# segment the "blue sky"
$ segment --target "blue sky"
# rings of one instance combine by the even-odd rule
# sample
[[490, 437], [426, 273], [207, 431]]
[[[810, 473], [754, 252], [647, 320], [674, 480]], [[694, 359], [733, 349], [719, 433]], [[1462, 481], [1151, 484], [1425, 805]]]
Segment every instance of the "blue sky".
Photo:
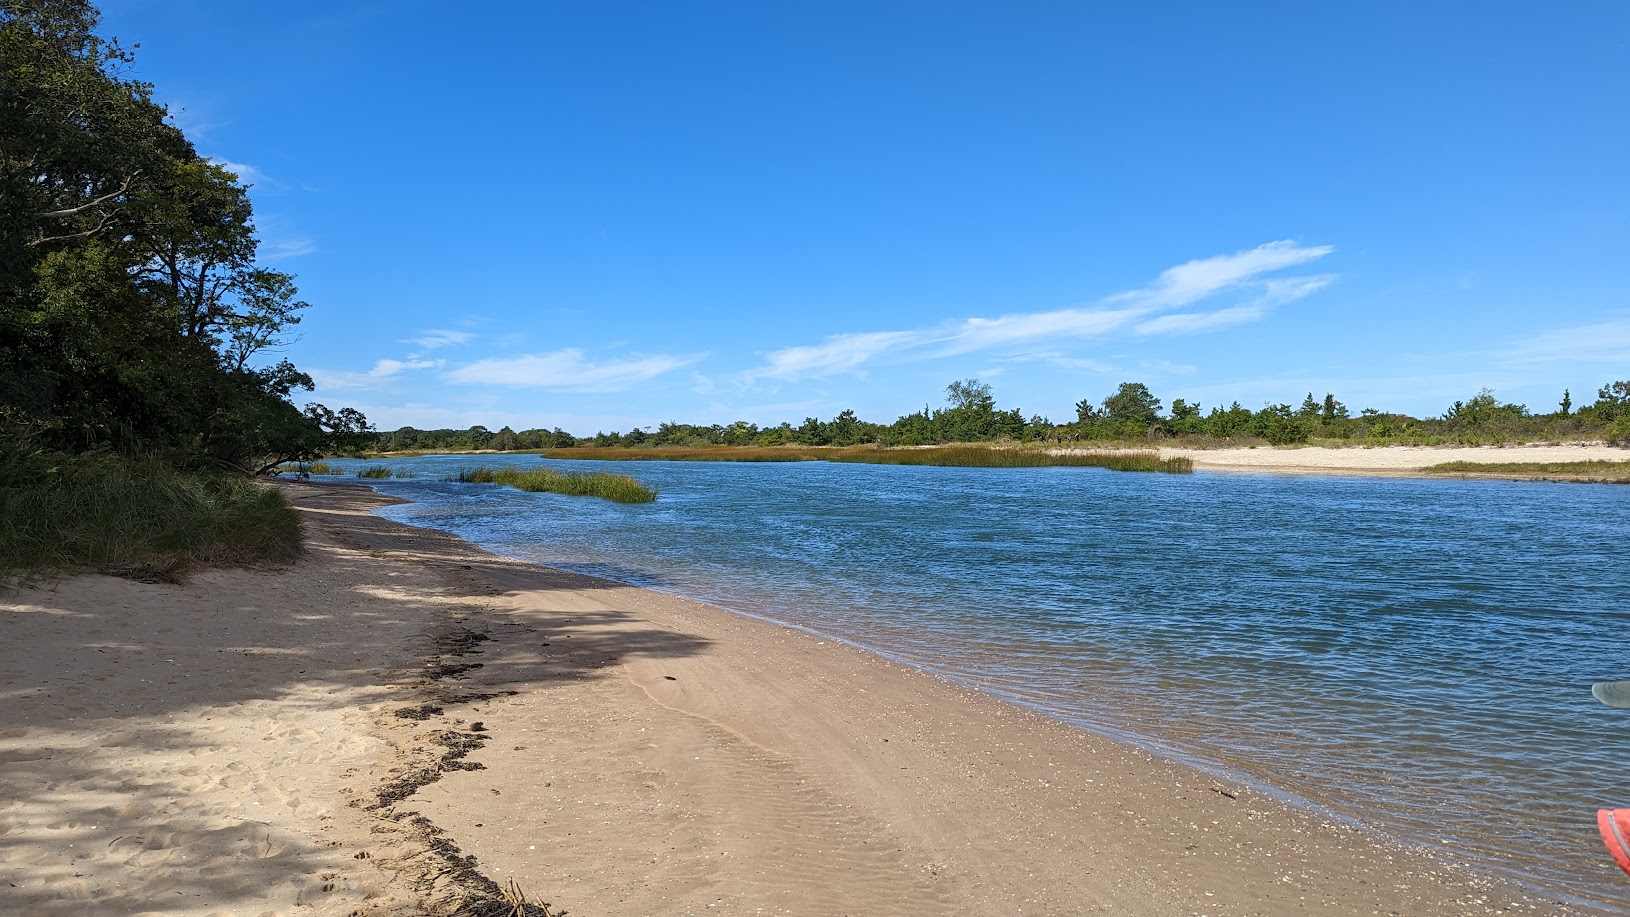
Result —
[[1161, 397], [1256, 406], [1329, 391], [1348, 404], [1432, 416], [1483, 387], [1542, 411], [1630, 373], [1630, 3], [1249, 3], [1245, 4], [561, 2], [450, 5], [406, 2], [258, 4], [107, 0], [103, 31], [140, 46], [135, 67], [200, 149], [252, 182], [264, 261], [296, 274], [310, 309], [286, 355], [319, 380], [313, 400], [362, 408], [379, 427], [560, 426], [579, 434], [669, 421], [770, 423], [851, 409], [879, 422], [942, 400], [946, 382], [973, 376], [991, 383], [1000, 405], [1068, 420], [1074, 403], [1140, 380]]

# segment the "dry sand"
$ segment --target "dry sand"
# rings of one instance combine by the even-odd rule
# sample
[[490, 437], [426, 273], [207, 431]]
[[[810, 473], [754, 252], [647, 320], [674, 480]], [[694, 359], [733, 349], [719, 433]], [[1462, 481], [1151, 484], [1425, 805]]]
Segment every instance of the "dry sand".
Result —
[[[284, 485], [309, 522], [309, 555], [286, 572], [207, 572], [178, 587], [85, 576], [0, 594], [0, 912], [22, 914], [373, 914], [446, 907], [485, 878], [517, 886], [579, 917], [705, 914], [1109, 914], [1122, 915], [1571, 913], [1563, 907], [1202, 774], [819, 637], [664, 595], [493, 557], [449, 535], [386, 522], [367, 511], [389, 501], [357, 486]], [[460, 880], [458, 857], [476, 856], [477, 867]], [[380, 792], [406, 798], [378, 809]], [[423, 770], [444, 772], [420, 788]]]
[[1207, 449], [1161, 448], [1162, 457], [1185, 456], [1192, 459], [1197, 470], [1279, 473], [1405, 477], [1420, 476], [1427, 466], [1452, 462], [1467, 462], [1481, 464], [1600, 461], [1630, 462], [1630, 449], [1611, 447], [1601, 443], [1577, 443], [1556, 445], [1532, 444], [1497, 447], [1407, 446], [1325, 448], [1316, 446]]

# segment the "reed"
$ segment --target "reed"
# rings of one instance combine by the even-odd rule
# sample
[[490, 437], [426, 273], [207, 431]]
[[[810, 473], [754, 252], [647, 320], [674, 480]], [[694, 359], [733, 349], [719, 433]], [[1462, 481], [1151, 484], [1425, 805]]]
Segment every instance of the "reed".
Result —
[[550, 458], [619, 461], [659, 460], [682, 461], [784, 462], [811, 461], [932, 466], [1019, 468], [1023, 467], [1100, 467], [1122, 471], [1192, 473], [1192, 460], [1180, 457], [1163, 459], [1153, 450], [1068, 452], [1010, 446], [958, 444], [920, 447], [879, 447], [870, 445], [845, 447], [740, 447], [578, 448], [546, 452]]
[[251, 566], [292, 561], [302, 548], [298, 516], [278, 491], [247, 479], [209, 473], [180, 472], [152, 460], [105, 464], [94, 474], [54, 482], [0, 487], [0, 572], [92, 570], [172, 582], [192, 568], [207, 566]]
[[310, 463], [306, 468], [307, 473], [312, 475], [327, 476], [333, 476], [342, 475], [343, 471], [338, 467], [331, 464], [325, 461], [318, 460]]
[[1028, 467], [1100, 467], [1121, 471], [1187, 473], [1192, 472], [1192, 460], [1185, 458], [1161, 459], [1157, 451], [1113, 452], [1051, 452], [1046, 450], [960, 445], [918, 448], [842, 450], [829, 455], [830, 461], [929, 466], [1009, 468]]
[[651, 448], [597, 447], [580, 447], [542, 450], [540, 454], [551, 459], [618, 461], [713, 461], [736, 462], [792, 462], [822, 460], [832, 451], [832, 447], [778, 446], [771, 447], [729, 446], [676, 447], [664, 446]]
[[357, 477], [364, 479], [387, 479], [393, 477], [393, 470], [387, 466], [377, 465], [373, 465], [364, 467], [357, 472]]
[[575, 473], [564, 473], [548, 468], [523, 469], [479, 467], [461, 471], [445, 480], [467, 483], [507, 485], [527, 492], [546, 492], [577, 496], [594, 496], [621, 503], [649, 503], [657, 499], [657, 491], [632, 477], [601, 472], [583, 474]]
[[1451, 474], [1508, 477], [1537, 477], [1574, 481], [1630, 483], [1630, 461], [1587, 460], [1570, 462], [1533, 462], [1481, 463], [1461, 461], [1443, 463], [1423, 468], [1424, 472], [1432, 474]]

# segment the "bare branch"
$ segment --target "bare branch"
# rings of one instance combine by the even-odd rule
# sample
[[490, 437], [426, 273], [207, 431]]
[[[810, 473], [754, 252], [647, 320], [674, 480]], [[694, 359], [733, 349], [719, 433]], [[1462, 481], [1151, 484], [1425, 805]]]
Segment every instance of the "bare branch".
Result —
[[[93, 209], [106, 202], [126, 193], [137, 175], [132, 175], [124, 181], [120, 188], [108, 194], [78, 206], [60, 210], [36, 214], [35, 219], [51, 219], [64, 218], [77, 215]], [[71, 238], [75, 236], [64, 236], [58, 238]]]
[[96, 234], [107, 228], [113, 217], [111, 213], [103, 212], [97, 225], [90, 229], [82, 232], [55, 236], [43, 236], [26, 243], [31, 247], [48, 243], [88, 237]]

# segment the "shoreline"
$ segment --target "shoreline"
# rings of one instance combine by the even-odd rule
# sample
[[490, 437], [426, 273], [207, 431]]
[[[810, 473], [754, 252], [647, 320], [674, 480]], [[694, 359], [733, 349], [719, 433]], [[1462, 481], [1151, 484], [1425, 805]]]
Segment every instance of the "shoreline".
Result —
[[[1519, 470], [1428, 472], [1428, 466], [1455, 462], [1494, 466], [1509, 464], [1599, 462], [1630, 464], [1630, 449], [1590, 441], [1563, 443], [1529, 443], [1494, 446], [1422, 446], [1400, 445], [1370, 446], [1324, 446], [1320, 445], [1223, 447], [1218, 448], [1122, 443], [1097, 447], [1090, 445], [1052, 445], [1045, 450], [1057, 454], [1157, 451], [1161, 459], [1188, 458], [1196, 471], [1276, 474], [1435, 479], [1533, 481], [1580, 483], [1624, 483], [1630, 476], [1605, 477], [1589, 473]], [[470, 450], [447, 452], [368, 453], [365, 461], [432, 455], [525, 455], [569, 461], [587, 457], [558, 457], [539, 451]], [[662, 447], [630, 451], [647, 460], [660, 459]], [[731, 447], [712, 447], [726, 457]]]
[[[259, 909], [315, 904], [383, 913], [425, 894], [448, 894], [420, 869], [428, 842], [377, 810], [347, 804], [428, 767], [436, 776], [394, 806], [396, 816], [417, 811], [483, 877], [582, 915], [721, 912], [935, 914], [978, 908], [996, 913], [1275, 913], [1301, 908], [1341, 914], [1585, 913], [1194, 770], [828, 638], [668, 595], [497, 557], [446, 533], [388, 522], [370, 511], [394, 501], [359, 484], [281, 484], [308, 521], [310, 552], [282, 572], [215, 571], [175, 588], [85, 576], [6, 595], [5, 713], [0, 714], [0, 752], [10, 761], [41, 742], [78, 743], [81, 778], [66, 790], [43, 763], [34, 795], [4, 801], [10, 897], [22, 910], [76, 914], [133, 903], [117, 883], [143, 882], [156, 902], [176, 884], [173, 856], [190, 850], [195, 865], [233, 828], [227, 807], [249, 785], [286, 797], [274, 818], [253, 813], [271, 851], [256, 887], [220, 887], [196, 912], [215, 910], [232, 894]], [[140, 834], [169, 804], [200, 823], [134, 855], [62, 863], [63, 846], [129, 819]], [[136, 714], [125, 708], [143, 673], [163, 673], [189, 693]], [[131, 735], [161, 728], [195, 751], [213, 733], [217, 758], [175, 764], [167, 744]], [[163, 614], [237, 635], [168, 635], [145, 618]], [[124, 674], [90, 652], [140, 644], [143, 666]], [[87, 807], [73, 800], [108, 783], [136, 801]], [[303, 725], [251, 741], [229, 730], [293, 720]], [[213, 858], [238, 870], [245, 848], [222, 842]], [[136, 610], [121, 634], [104, 631], [114, 607]], [[203, 663], [229, 645], [244, 655], [212, 669]], [[228, 787], [221, 766], [239, 765], [245, 782]], [[95, 828], [55, 810], [78, 805]], [[73, 706], [54, 695], [79, 686]]]
[[1196, 471], [1372, 477], [1402, 477], [1441, 480], [1476, 479], [1594, 483], [1604, 479], [1586, 474], [1522, 472], [1429, 472], [1424, 469], [1434, 465], [1457, 462], [1491, 466], [1520, 463], [1557, 463], [1595, 461], [1630, 462], [1630, 450], [1594, 442], [1565, 444], [1528, 444], [1505, 446], [1394, 446], [1329, 448], [1320, 446], [1260, 447], [1205, 449], [1161, 447], [1161, 458], [1189, 457]]

